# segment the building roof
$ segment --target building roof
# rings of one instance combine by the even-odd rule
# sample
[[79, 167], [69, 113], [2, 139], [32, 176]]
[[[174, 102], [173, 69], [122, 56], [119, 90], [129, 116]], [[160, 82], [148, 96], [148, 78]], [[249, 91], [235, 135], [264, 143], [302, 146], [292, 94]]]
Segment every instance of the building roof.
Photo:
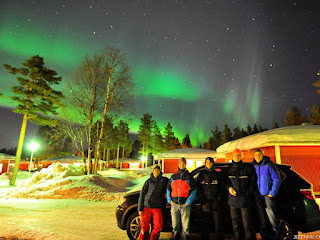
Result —
[[154, 156], [155, 159], [168, 158], [179, 158], [184, 157], [188, 159], [204, 159], [207, 157], [214, 157], [216, 153], [216, 151], [198, 148], [180, 148], [182, 149], [177, 149], [158, 154]]
[[320, 145], [320, 125], [301, 125], [297, 126], [294, 126], [278, 128], [262, 132], [232, 141], [226, 143], [217, 148], [217, 153], [221, 153], [232, 152], [236, 148], [243, 150], [248, 150], [257, 148], [261, 147], [265, 147], [277, 145], [291, 145], [289, 146], [298, 145]]

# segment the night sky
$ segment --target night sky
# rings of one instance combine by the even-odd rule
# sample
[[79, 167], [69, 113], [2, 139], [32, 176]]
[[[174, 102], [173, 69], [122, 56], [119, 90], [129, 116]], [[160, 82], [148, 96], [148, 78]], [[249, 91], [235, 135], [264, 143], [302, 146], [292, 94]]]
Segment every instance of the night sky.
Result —
[[[86, 53], [91, 55], [109, 45], [120, 48], [126, 53], [131, 69], [131, 73], [136, 84], [135, 89], [136, 120], [131, 123], [132, 130], [137, 130], [137, 124], [143, 113], [150, 113], [162, 128], [169, 120], [180, 139], [189, 132], [194, 145], [202, 144], [211, 135], [210, 131], [217, 125], [221, 130], [226, 122], [232, 129], [236, 126], [244, 127], [256, 123], [270, 129], [275, 121], [283, 125], [285, 112], [293, 105], [298, 106], [307, 116], [312, 105], [316, 104], [320, 105], [320, 97], [312, 84], [317, 81], [317, 73], [320, 68], [320, 0], [303, 0], [299, 1], [285, 0], [234, 0], [188, 0], [158, 0], [62, 1], [36, 1], [0, 0], [0, 62], [18, 66], [24, 61], [34, 55], [38, 54], [43, 57], [47, 66], [56, 70], [64, 80], [58, 90], [67, 91], [66, 84]], [[1, 67], [0, 72], [1, 91], [6, 95], [10, 94], [11, 87], [16, 84], [15, 78]], [[8, 129], [8, 121], [13, 122], [5, 110], [1, 115], [1, 127], [0, 148], [16, 143], [5, 140], [4, 129]], [[0, 106], [13, 107], [14, 105], [8, 100], [0, 98]]]

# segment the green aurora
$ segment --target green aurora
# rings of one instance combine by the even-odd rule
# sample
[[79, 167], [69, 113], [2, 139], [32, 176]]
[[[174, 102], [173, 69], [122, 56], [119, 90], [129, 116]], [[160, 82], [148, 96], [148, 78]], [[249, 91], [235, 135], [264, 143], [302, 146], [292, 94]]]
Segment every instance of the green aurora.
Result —
[[[63, 80], [59, 90], [67, 94], [66, 84], [72, 73], [80, 63], [86, 53], [92, 54], [100, 49], [91, 49], [88, 41], [82, 41], [82, 43], [75, 44], [73, 39], [78, 37], [62, 34], [54, 37], [54, 41], [47, 37], [51, 34], [50, 31], [42, 30], [45, 28], [36, 28], [32, 26], [20, 26], [17, 28], [15, 22], [10, 22], [0, 29], [0, 50], [7, 55], [11, 55], [21, 63], [33, 55], [38, 54], [44, 58], [46, 65], [56, 70]], [[191, 78], [185, 74], [171, 69], [159, 68], [142, 63], [136, 67], [132, 67], [132, 74], [136, 84], [135, 92], [136, 97], [159, 98], [164, 99], [177, 100], [188, 103], [197, 101], [201, 96], [201, 89], [197, 84], [193, 83]], [[202, 126], [200, 133], [192, 128], [190, 129], [188, 123], [179, 123], [179, 127], [175, 126], [170, 119], [164, 120], [161, 116], [157, 117], [161, 120], [157, 120], [155, 108], [151, 114], [163, 131], [168, 122], [171, 122], [175, 134], [181, 141], [188, 132], [195, 146], [208, 140], [208, 136], [204, 134], [204, 129]], [[0, 73], [0, 77], [2, 84], [2, 91], [6, 97], [11, 96], [11, 87], [17, 83], [14, 76], [2, 70]], [[130, 123], [130, 130], [134, 132], [138, 131], [141, 116], [145, 112], [137, 112], [136, 116], [133, 117]], [[14, 107], [15, 105], [10, 98], [5, 97], [1, 99], [0, 106]], [[22, 64], [11, 64], [17, 68]]]

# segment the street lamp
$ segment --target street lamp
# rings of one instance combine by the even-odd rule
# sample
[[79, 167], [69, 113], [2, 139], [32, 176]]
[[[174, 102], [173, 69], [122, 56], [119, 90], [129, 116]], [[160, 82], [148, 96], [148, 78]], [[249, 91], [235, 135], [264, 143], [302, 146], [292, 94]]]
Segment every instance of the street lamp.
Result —
[[30, 174], [32, 161], [33, 157], [33, 153], [39, 146], [40, 145], [34, 142], [31, 142], [28, 146], [31, 151], [32, 151], [31, 154], [29, 169], [29, 176]]

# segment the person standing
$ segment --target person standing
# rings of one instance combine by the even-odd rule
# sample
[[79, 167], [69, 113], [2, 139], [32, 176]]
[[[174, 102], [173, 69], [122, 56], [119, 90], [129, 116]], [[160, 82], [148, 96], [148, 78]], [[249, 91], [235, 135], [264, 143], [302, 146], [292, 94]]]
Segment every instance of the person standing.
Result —
[[247, 164], [242, 162], [241, 152], [238, 148], [233, 151], [233, 156], [232, 165], [229, 170], [228, 179], [228, 184], [227, 188], [229, 192], [228, 203], [230, 207], [230, 211], [231, 217], [235, 238], [237, 240], [243, 239], [250, 240], [256, 239], [251, 213], [250, 207], [253, 202], [253, 195], [257, 188], [257, 178], [255, 170], [252, 164]]
[[182, 240], [190, 239], [190, 230], [189, 232], [190, 225], [190, 221], [191, 205], [194, 200], [197, 191], [195, 182], [193, 178], [189, 172], [186, 168], [186, 158], [180, 158], [179, 163], [178, 171], [172, 175], [168, 183], [167, 192], [167, 200], [171, 205], [171, 212], [173, 232], [173, 239], [177, 240], [181, 231], [180, 224], [182, 225]]
[[[153, 165], [153, 171], [151, 174], [149, 179], [145, 182], [140, 194], [138, 202], [138, 211], [141, 218], [141, 230], [139, 240], [155, 240], [159, 239], [161, 229], [163, 225], [162, 210], [165, 206], [165, 195], [166, 189], [168, 182], [168, 178], [162, 176], [162, 173], [159, 165]], [[149, 236], [150, 223], [151, 217], [153, 221], [153, 228]]]
[[201, 240], [208, 240], [210, 237], [210, 227], [212, 224], [212, 218], [213, 218], [215, 229], [215, 235], [216, 239], [220, 240], [224, 239], [222, 225], [222, 202], [223, 194], [225, 191], [225, 186], [223, 178], [222, 172], [219, 172], [214, 169], [214, 159], [211, 157], [207, 157], [205, 160], [205, 169], [200, 172], [196, 180], [197, 186], [197, 194], [202, 207], [202, 214], [201, 221], [202, 219], [201, 230]]
[[269, 157], [263, 155], [262, 151], [259, 149], [254, 150], [254, 157], [253, 164], [255, 168], [257, 175], [258, 179], [257, 180], [258, 190], [256, 194], [256, 208], [259, 219], [260, 227], [260, 233], [263, 240], [270, 239], [270, 235], [266, 227], [265, 210], [273, 230], [273, 232], [271, 235], [271, 239], [280, 239], [279, 228], [279, 222], [276, 217], [276, 213], [277, 203], [276, 196], [279, 190], [281, 183], [280, 175], [276, 167], [270, 159]]

